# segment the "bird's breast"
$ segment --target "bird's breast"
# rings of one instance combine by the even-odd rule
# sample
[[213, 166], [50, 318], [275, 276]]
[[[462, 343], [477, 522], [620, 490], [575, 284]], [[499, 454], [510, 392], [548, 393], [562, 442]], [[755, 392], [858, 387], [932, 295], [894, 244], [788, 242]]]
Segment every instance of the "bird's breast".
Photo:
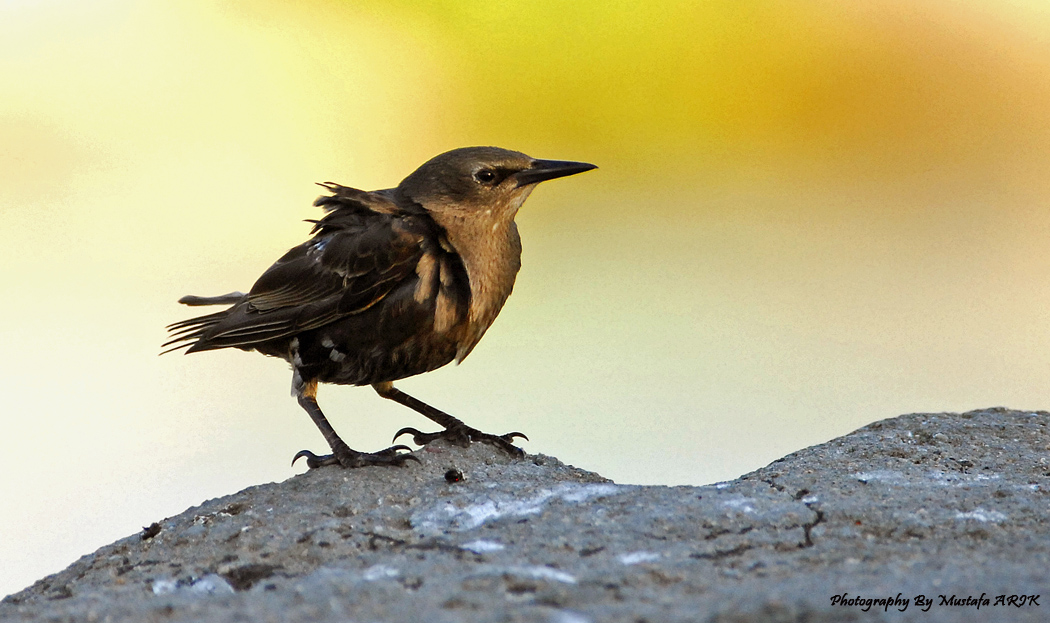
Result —
[[469, 281], [470, 301], [468, 309], [468, 320], [464, 338], [457, 351], [456, 359], [461, 362], [471, 351], [494, 321], [511, 293], [520, 267], [521, 245], [516, 226], [512, 221], [503, 226], [495, 228], [487, 227], [488, 231], [465, 242], [452, 241], [463, 260]]

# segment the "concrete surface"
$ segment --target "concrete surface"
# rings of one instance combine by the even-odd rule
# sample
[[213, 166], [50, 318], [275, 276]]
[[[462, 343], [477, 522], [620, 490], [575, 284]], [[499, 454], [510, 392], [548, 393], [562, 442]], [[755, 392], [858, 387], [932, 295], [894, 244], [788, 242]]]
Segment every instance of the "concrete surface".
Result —
[[[733, 481], [700, 487], [625, 486], [538, 454], [514, 461], [481, 444], [467, 449], [436, 443], [416, 453], [423, 462], [402, 468], [322, 469], [213, 500], [161, 521], [151, 530], [115, 542], [0, 602], [0, 621], [300, 621], [534, 621], [547, 623], [705, 621], [1050, 621], [1050, 465], [1050, 414], [990, 409], [962, 414], [913, 414], [875, 423], [846, 436], [797, 452]], [[464, 473], [464, 480], [450, 483], [445, 473], [454, 468]], [[866, 600], [889, 598], [895, 605], [872, 603], [865, 612]]]

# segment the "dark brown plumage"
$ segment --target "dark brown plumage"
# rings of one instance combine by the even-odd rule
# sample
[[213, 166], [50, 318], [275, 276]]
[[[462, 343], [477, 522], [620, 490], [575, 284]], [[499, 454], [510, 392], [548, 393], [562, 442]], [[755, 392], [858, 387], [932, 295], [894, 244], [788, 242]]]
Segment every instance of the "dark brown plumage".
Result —
[[401, 445], [371, 454], [349, 449], [332, 428], [316, 403], [317, 383], [372, 385], [379, 394], [413, 409], [446, 428], [438, 433], [424, 433], [412, 428], [401, 429], [394, 438], [408, 432], [419, 445], [441, 436], [462, 442], [485, 441], [517, 455], [522, 452], [511, 443], [520, 433], [497, 436], [483, 433], [393, 387], [391, 382], [463, 360], [477, 344], [510, 295], [520, 263], [520, 240], [513, 218], [537, 183], [593, 169], [591, 164], [534, 159], [519, 152], [490, 147], [456, 149], [431, 159], [392, 189], [368, 192], [329, 183], [323, 185], [330, 193], [314, 202], [328, 213], [314, 224], [311, 239], [287, 252], [258, 279], [248, 294], [236, 292], [216, 297], [185, 296], [179, 301], [188, 305], [232, 304], [229, 309], [169, 325], [171, 350], [187, 347], [186, 353], [230, 347], [255, 351], [289, 361], [293, 371], [293, 393], [327, 439], [333, 454], [320, 456], [304, 450], [295, 457], [305, 456], [311, 467], [336, 463], [346, 467], [401, 463], [412, 458]]

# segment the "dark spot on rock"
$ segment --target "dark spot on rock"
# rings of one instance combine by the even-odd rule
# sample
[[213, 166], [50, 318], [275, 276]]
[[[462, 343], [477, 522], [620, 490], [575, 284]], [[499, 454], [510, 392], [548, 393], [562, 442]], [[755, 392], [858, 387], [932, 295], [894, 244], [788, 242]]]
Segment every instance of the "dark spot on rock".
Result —
[[160, 524], [155, 522], [144, 528], [141, 537], [142, 541], [148, 540], [156, 536], [160, 533], [162, 528]]
[[46, 594], [46, 600], [60, 600], [73, 597], [73, 592], [68, 585], [61, 585], [63, 586], [56, 587]]
[[250, 508], [252, 506], [246, 503], [240, 502], [232, 503], [228, 505], [223, 509], [218, 512], [230, 515], [237, 515]]
[[927, 445], [932, 444], [935, 440], [933, 435], [927, 431], [915, 431], [913, 435], [917, 443], [923, 445]]
[[702, 553], [696, 553], [690, 554], [689, 558], [711, 560], [720, 560], [726, 558], [739, 556], [754, 547], [748, 544], [742, 544], [734, 548], [723, 550], [715, 550], [714, 552]]
[[658, 585], [667, 586], [677, 584], [683, 581], [683, 579], [680, 575], [667, 573], [659, 569], [649, 569], [648, 572], [649, 577]]
[[348, 506], [339, 506], [332, 510], [333, 516], [340, 518], [344, 518], [352, 516], [356, 514], [356, 511], [352, 508]]
[[258, 563], [252, 563], [231, 569], [225, 573], [221, 574], [237, 592], [247, 590], [259, 581], [272, 576], [275, 570], [281, 566]]
[[445, 472], [444, 476], [445, 480], [449, 483], [455, 483], [462, 482], [464, 478], [463, 474], [459, 469], [451, 468]]
[[508, 581], [506, 588], [505, 587], [506, 592], [517, 595], [528, 593], [536, 593], [539, 587], [536, 582], [529, 580], [514, 580], [512, 581]]
[[423, 577], [412, 577], [401, 580], [401, 585], [408, 590], [412, 590], [413, 591], [417, 590], [423, 586], [424, 582]]
[[812, 538], [812, 529], [823, 522], [825, 515], [823, 511], [806, 505], [816, 514], [814, 521], [803, 525], [804, 533], [804, 542], [800, 544], [800, 548], [812, 547], [814, 544]]
[[468, 603], [463, 599], [459, 597], [453, 596], [441, 604], [441, 607], [445, 609], [459, 609], [463, 608], [468, 607]]

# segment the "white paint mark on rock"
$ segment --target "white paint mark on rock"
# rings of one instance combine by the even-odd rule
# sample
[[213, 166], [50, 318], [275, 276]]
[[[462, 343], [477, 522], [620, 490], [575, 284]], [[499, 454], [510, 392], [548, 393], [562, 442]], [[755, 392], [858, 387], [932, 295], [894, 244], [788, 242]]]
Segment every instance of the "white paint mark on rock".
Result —
[[398, 577], [400, 573], [398, 569], [383, 564], [379, 564], [368, 568], [364, 572], [363, 579], [367, 581], [373, 581]]
[[152, 592], [156, 595], [168, 595], [176, 593], [204, 595], [221, 594], [232, 594], [236, 591], [222, 576], [215, 574], [208, 574], [187, 585], [181, 585], [177, 580], [170, 578], [158, 578], [152, 582]]
[[550, 618], [551, 623], [592, 623], [592, 620], [578, 613], [564, 610], [559, 610], [552, 614]]
[[950, 472], [942, 470], [932, 470], [926, 473], [926, 477], [933, 481], [936, 484], [944, 486], [956, 486], [978, 482], [998, 480], [1002, 477], [998, 474], [968, 474], [960, 472]]
[[565, 501], [576, 503], [583, 502], [590, 498], [612, 495], [618, 492], [615, 484], [594, 484], [590, 485], [579, 486], [574, 489], [571, 488], [565, 492], [555, 493]]
[[477, 554], [498, 551], [505, 549], [504, 545], [495, 541], [485, 540], [479, 540], [481, 539], [464, 543], [461, 547]]
[[154, 580], [152, 584], [152, 592], [156, 595], [165, 595], [174, 593], [179, 588], [176, 580], [169, 578], [160, 578]]
[[998, 511], [981, 509], [980, 507], [970, 512], [960, 512], [955, 515], [955, 519], [972, 520], [996, 523], [1006, 520], [1008, 516]]
[[741, 495], [737, 495], [721, 501], [722, 505], [746, 513], [754, 513], [755, 509], [751, 504], [754, 500], [753, 498], [749, 498]]
[[195, 581], [189, 588], [191, 592], [199, 594], [232, 594], [235, 592], [232, 586], [223, 577], [216, 574], [208, 574]]
[[572, 503], [581, 503], [591, 498], [606, 496], [618, 493], [620, 486], [611, 484], [589, 484], [565, 483], [552, 489], [542, 489], [530, 497], [522, 499], [504, 495], [461, 507], [449, 502], [435, 508], [426, 509], [414, 514], [411, 521], [416, 529], [427, 531], [456, 530], [460, 531], [474, 529], [487, 522], [504, 517], [518, 517], [542, 513], [545, 505], [555, 500], [560, 500]]
[[506, 569], [508, 573], [515, 575], [537, 579], [551, 580], [563, 583], [572, 584], [576, 584], [577, 580], [573, 575], [550, 567], [542, 566], [529, 566], [525, 567], [514, 567]]
[[854, 478], [863, 483], [878, 482], [894, 485], [904, 485], [908, 484], [908, 479], [902, 472], [894, 470], [874, 470], [872, 471], [860, 472], [853, 474]]
[[660, 554], [644, 551], [637, 551], [617, 556], [620, 562], [625, 565], [633, 565], [648, 562], [653, 562], [660, 559]]

